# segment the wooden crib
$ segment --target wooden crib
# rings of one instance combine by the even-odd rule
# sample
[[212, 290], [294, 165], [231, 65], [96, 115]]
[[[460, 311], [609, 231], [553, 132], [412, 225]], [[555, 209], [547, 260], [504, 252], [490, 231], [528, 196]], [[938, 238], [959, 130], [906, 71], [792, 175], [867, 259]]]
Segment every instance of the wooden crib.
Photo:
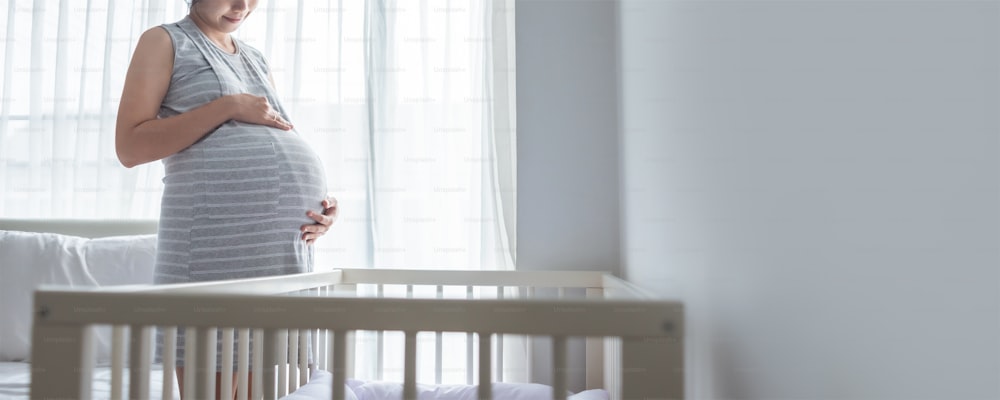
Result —
[[[343, 399], [345, 379], [353, 373], [353, 331], [403, 331], [405, 336], [403, 398], [416, 398], [416, 336], [418, 332], [467, 332], [478, 344], [478, 398], [491, 399], [491, 373], [498, 364], [490, 352], [495, 335], [551, 336], [554, 399], [564, 399], [567, 387], [567, 338], [586, 337], [586, 387], [607, 389], [617, 399], [683, 399], [683, 311], [680, 303], [655, 300], [627, 282], [600, 272], [557, 272], [343, 269], [296, 275], [173, 285], [108, 287], [89, 290], [46, 288], [36, 291], [33, 336], [31, 398], [88, 399], [94, 361], [90, 344], [90, 325], [113, 325], [113, 357], [112, 390], [125, 379], [120, 355], [129, 350], [129, 394], [118, 394], [132, 398], [148, 397], [154, 326], [173, 332], [177, 326], [187, 327], [185, 360], [197, 360], [185, 370], [185, 398], [214, 398], [217, 329], [223, 330], [222, 370], [232, 370], [232, 342], [238, 343], [238, 395], [245, 395], [249, 387], [256, 398], [275, 399], [306, 382], [306, 331], [317, 354], [316, 367], [330, 371], [333, 377], [333, 399]], [[428, 284], [438, 289], [449, 286], [498, 288], [499, 298], [516, 287], [517, 298], [472, 299], [412, 298], [412, 287]], [[367, 297], [356, 295], [361, 285], [407, 285], [406, 297]], [[532, 288], [586, 289], [586, 298], [534, 298]], [[173, 365], [170, 334], [165, 341], [164, 365]], [[248, 361], [247, 336], [254, 329], [255, 358]], [[231, 396], [231, 374], [222, 374], [222, 394]], [[163, 384], [163, 398], [172, 398], [172, 385]], [[258, 371], [248, 383], [246, 370]], [[164, 368], [164, 375], [173, 374], [172, 368]]]

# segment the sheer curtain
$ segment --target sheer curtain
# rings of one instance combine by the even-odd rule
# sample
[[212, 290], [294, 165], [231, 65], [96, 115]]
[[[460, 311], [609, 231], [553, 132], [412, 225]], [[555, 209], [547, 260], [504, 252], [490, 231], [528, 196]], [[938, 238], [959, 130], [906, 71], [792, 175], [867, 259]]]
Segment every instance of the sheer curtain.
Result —
[[[263, 0], [236, 36], [265, 52], [275, 81], [297, 131], [316, 147], [326, 167], [329, 190], [339, 201], [341, 215], [333, 230], [316, 244], [318, 268], [351, 267], [471, 269], [514, 269], [516, 199], [513, 0]], [[0, 218], [157, 218], [163, 170], [159, 161], [127, 170], [117, 162], [113, 143], [116, 113], [124, 77], [137, 38], [145, 29], [182, 18], [188, 9], [182, 0], [0, 0], [0, 21], [7, 21], [0, 52], [0, 94]], [[523, 367], [514, 360], [505, 365], [509, 380], [523, 380]], [[465, 381], [465, 372], [443, 377], [443, 381]], [[504, 353], [520, 346], [508, 340]], [[392, 339], [387, 337], [385, 352], [392, 352]]]
[[111, 218], [156, 218], [158, 211], [162, 166], [158, 163], [130, 170], [123, 168], [117, 161], [113, 144], [115, 120], [121, 89], [131, 52], [141, 31], [164, 20], [173, 20], [186, 11], [184, 2], [155, 2], [141, 6], [131, 1], [55, 1], [7, 0], [0, 2], [0, 20], [5, 22], [0, 54], [2, 73], [0, 94], [0, 215], [8, 217]]

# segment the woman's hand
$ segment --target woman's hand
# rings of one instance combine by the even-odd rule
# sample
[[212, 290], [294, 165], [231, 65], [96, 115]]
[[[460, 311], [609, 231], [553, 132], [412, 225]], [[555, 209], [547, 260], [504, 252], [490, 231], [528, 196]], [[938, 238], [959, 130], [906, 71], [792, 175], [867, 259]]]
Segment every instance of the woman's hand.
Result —
[[230, 96], [234, 108], [233, 119], [244, 122], [269, 126], [284, 130], [290, 130], [293, 126], [289, 122], [284, 120], [277, 111], [272, 108], [266, 97], [262, 97], [244, 93]]
[[321, 215], [312, 211], [307, 211], [307, 216], [316, 221], [316, 223], [301, 226], [302, 238], [307, 244], [313, 244], [315, 240], [322, 236], [328, 231], [330, 227], [336, 220], [338, 215], [337, 200], [332, 196], [328, 196], [322, 201], [323, 211]]

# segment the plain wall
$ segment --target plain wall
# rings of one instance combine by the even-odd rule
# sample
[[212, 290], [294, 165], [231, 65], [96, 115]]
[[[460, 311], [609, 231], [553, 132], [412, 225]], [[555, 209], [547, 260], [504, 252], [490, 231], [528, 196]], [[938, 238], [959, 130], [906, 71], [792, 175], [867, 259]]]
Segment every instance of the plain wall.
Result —
[[593, 270], [617, 273], [620, 258], [619, 241], [619, 172], [617, 128], [616, 29], [615, 1], [537, 0], [518, 0], [516, 4], [517, 132], [518, 171], [517, 260], [518, 268], [524, 270]]
[[[516, 0], [516, 26], [518, 194], [517, 199], [517, 269], [522, 270], [580, 270], [603, 271], [619, 274], [620, 251], [619, 154], [618, 136], [616, 46], [617, 4], [611, 0]], [[551, 383], [551, 343], [546, 338], [537, 340], [533, 347], [532, 380], [541, 383]], [[584, 366], [583, 341], [571, 339], [569, 345], [569, 366]], [[572, 391], [584, 390], [584, 375], [581, 369], [569, 375], [568, 384]]]
[[620, 14], [623, 264], [625, 277], [664, 296], [685, 300], [688, 320], [686, 389], [689, 399], [1000, 399], [1000, 106], [1000, 3], [992, 1], [622, 1]]

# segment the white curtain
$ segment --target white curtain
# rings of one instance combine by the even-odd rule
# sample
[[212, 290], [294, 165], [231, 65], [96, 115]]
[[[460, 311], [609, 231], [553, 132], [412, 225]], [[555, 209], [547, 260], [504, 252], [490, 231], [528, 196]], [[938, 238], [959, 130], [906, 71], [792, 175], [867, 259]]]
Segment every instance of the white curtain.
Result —
[[[339, 199], [341, 216], [332, 232], [318, 242], [317, 261], [320, 269], [343, 267], [474, 269], [513, 269], [515, 264], [515, 211], [514, 0], [264, 0], [236, 36], [265, 52], [278, 90], [297, 130], [318, 149], [326, 168], [329, 191]], [[128, 64], [138, 36], [149, 27], [178, 20], [188, 13], [185, 1], [175, 0], [0, 0], [2, 76], [0, 80], [0, 218], [157, 218], [163, 166], [158, 162], [127, 170], [117, 162], [113, 141], [118, 100]], [[506, 366], [508, 380], [523, 380], [523, 366], [513, 361]], [[465, 372], [443, 380], [465, 381]]]
[[3, 217], [117, 218], [155, 218], [158, 214], [161, 168], [159, 163], [131, 170], [124, 169], [117, 161], [113, 144], [116, 111], [129, 58], [139, 34], [148, 27], [180, 15], [186, 11], [183, 2], [163, 1], [138, 7], [139, 1], [55, 1], [7, 0], [0, 2], [0, 21], [5, 21], [0, 53], [2, 69], [0, 104], [0, 213]]

